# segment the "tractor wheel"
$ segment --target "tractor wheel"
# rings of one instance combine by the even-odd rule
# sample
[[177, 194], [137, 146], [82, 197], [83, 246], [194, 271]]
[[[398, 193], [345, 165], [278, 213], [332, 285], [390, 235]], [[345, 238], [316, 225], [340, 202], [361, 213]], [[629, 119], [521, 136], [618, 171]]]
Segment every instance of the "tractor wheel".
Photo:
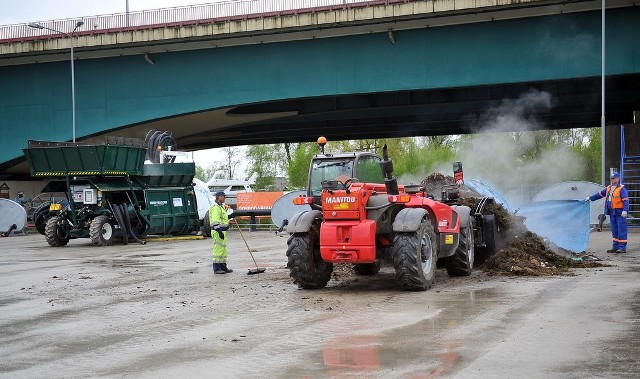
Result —
[[48, 202], [41, 205], [34, 211], [33, 215], [33, 219], [34, 225], [36, 229], [40, 234], [45, 235], [45, 231], [46, 225], [48, 219], [48, 215], [50, 203]]
[[63, 219], [63, 216], [55, 216], [47, 220], [45, 228], [45, 236], [46, 240], [50, 246], [55, 247], [59, 247], [67, 245], [70, 237], [67, 231], [62, 223]]
[[287, 253], [288, 261], [287, 266], [290, 270], [290, 276], [295, 284], [300, 288], [307, 289], [317, 289], [325, 287], [330, 279], [334, 264], [323, 261], [320, 254], [319, 239], [317, 232], [312, 229], [308, 232], [304, 233], [296, 233], [291, 236], [287, 242], [288, 246]]
[[378, 273], [381, 267], [382, 263], [382, 259], [378, 259], [373, 263], [366, 263], [354, 264], [352, 268], [355, 274], [360, 275], [374, 275]]
[[423, 220], [417, 231], [409, 233], [397, 233], [394, 238], [392, 251], [394, 266], [396, 273], [396, 279], [400, 285], [404, 290], [426, 290], [434, 283], [435, 279], [437, 252], [435, 241], [435, 234], [433, 226], [428, 220]]
[[483, 215], [483, 235], [485, 247], [479, 248], [478, 253], [476, 257], [476, 265], [481, 265], [483, 263], [497, 252], [497, 228], [495, 220], [495, 215]]
[[446, 264], [446, 270], [450, 276], [466, 276], [470, 275], [473, 267], [474, 259], [474, 247], [473, 226], [471, 218], [469, 218], [469, 223], [465, 226], [460, 228], [459, 243], [454, 255], [448, 258]]
[[108, 246], [112, 245], [114, 233], [114, 227], [109, 217], [104, 215], [96, 216], [92, 221], [89, 229], [89, 233], [91, 241], [94, 246]]
[[203, 222], [202, 233], [203, 237], [207, 238], [211, 237], [211, 231], [209, 215], [209, 211], [207, 211], [204, 217]]

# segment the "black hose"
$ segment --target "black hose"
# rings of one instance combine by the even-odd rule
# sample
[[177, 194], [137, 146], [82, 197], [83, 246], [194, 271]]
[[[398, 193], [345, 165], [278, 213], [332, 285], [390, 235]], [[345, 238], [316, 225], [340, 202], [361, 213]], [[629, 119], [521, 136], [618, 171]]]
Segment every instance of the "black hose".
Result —
[[152, 131], [150, 137], [148, 132], [147, 145], [147, 156], [150, 161], [154, 163], [158, 163], [159, 161], [158, 153], [157, 148], [157, 137], [160, 132], [158, 131]]
[[9, 229], [9, 230], [4, 233], [3, 234], [4, 237], [8, 237], [11, 233], [12, 231], [17, 229], [17, 225], [16, 224], [12, 224]]
[[[156, 163], [160, 163], [160, 150], [158, 150], [158, 146], [161, 146], [163, 149], [168, 146], [172, 146], [175, 150], [176, 146], [176, 142], [172, 135], [168, 132], [153, 131], [151, 129], [147, 134], [146, 138], [147, 150], [147, 157], [151, 162]], [[175, 161], [175, 157], [171, 157], [171, 162]]]
[[115, 217], [120, 227], [124, 244], [127, 245], [128, 243], [128, 235], [124, 221], [121, 211], [118, 204], [114, 204], [112, 208]]
[[129, 213], [127, 207], [127, 205], [123, 203], [124, 204], [120, 204], [125, 224], [127, 229], [127, 233], [130, 233], [132, 238], [139, 243], [143, 245], [147, 243], [146, 242], [139, 239], [135, 234], [131, 225]]

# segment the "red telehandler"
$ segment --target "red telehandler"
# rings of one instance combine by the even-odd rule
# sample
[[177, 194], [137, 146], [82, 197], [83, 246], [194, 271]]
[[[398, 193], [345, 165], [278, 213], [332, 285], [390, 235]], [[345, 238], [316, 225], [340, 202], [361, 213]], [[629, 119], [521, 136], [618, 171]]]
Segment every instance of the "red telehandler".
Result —
[[383, 146], [383, 159], [370, 152], [324, 154], [325, 137], [319, 137], [318, 142], [322, 152], [312, 159], [309, 172], [307, 195], [294, 198], [294, 204], [301, 205], [308, 204], [312, 209], [296, 213], [286, 225], [289, 234], [287, 254], [290, 274], [295, 284], [304, 289], [324, 288], [330, 280], [334, 263], [351, 263], [356, 274], [371, 275], [378, 273], [383, 261], [392, 262], [400, 288], [406, 290], [426, 290], [434, 283], [436, 266], [444, 266], [451, 276], [471, 275], [476, 250], [487, 255], [495, 253], [496, 227], [493, 215], [481, 215], [482, 206], [493, 199], [484, 197], [473, 214], [469, 206], [452, 205], [459, 195], [459, 185], [462, 181], [462, 165], [456, 161], [454, 168], [457, 185], [444, 186], [439, 202], [420, 185], [398, 185], [396, 178], [392, 176], [393, 165], [387, 154], [387, 146]]

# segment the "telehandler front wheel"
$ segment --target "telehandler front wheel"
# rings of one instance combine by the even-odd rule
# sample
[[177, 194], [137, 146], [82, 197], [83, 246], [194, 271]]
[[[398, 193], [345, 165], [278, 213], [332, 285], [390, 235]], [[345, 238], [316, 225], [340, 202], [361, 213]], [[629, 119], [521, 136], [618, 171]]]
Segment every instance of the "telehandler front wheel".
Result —
[[114, 233], [114, 228], [109, 216], [101, 215], [94, 218], [91, 223], [89, 231], [91, 241], [94, 246], [108, 246], [112, 245]]
[[427, 290], [435, 281], [437, 250], [435, 244], [435, 235], [434, 228], [430, 221], [426, 219], [421, 222], [417, 231], [406, 233], [397, 233], [394, 238], [392, 252], [394, 266], [396, 273], [396, 279], [402, 289], [415, 291], [422, 290]]
[[290, 270], [290, 276], [295, 284], [300, 288], [307, 289], [317, 289], [325, 287], [330, 279], [333, 268], [333, 264], [323, 260], [320, 254], [319, 237], [317, 232], [312, 228], [309, 232], [303, 233], [294, 233], [287, 242], [288, 246], [287, 253], [288, 261], [287, 266]]
[[49, 245], [53, 247], [61, 247], [67, 245], [70, 238], [64, 220], [62, 216], [53, 216], [46, 222], [45, 231], [44, 235]]

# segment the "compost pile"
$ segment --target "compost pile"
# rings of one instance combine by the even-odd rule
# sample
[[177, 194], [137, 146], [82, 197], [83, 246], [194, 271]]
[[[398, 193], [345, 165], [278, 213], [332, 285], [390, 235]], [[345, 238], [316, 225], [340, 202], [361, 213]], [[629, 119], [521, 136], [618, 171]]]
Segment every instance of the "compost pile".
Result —
[[[439, 199], [441, 196], [442, 190], [444, 187], [448, 187], [452, 188], [456, 186], [455, 182], [453, 177], [444, 175], [440, 173], [433, 173], [423, 179], [419, 186], [424, 187], [428, 195], [432, 195], [435, 199]], [[460, 198], [477, 197], [481, 196], [478, 193], [463, 185], [459, 188]]]
[[[491, 275], [509, 275], [540, 276], [566, 274], [571, 267], [597, 267], [602, 266], [599, 262], [581, 260], [575, 261], [571, 259], [571, 253], [556, 246], [534, 233], [528, 231], [524, 223], [524, 218], [510, 214], [503, 206], [494, 202], [487, 202], [484, 206], [481, 213], [485, 215], [495, 215], [496, 224], [498, 228], [498, 252], [487, 260], [482, 267], [484, 271]], [[455, 185], [454, 178], [439, 173], [435, 173], [426, 177], [421, 183], [429, 194], [440, 194], [443, 187]], [[462, 185], [459, 192], [460, 197], [455, 204], [468, 206], [474, 211], [482, 199], [481, 195]]]
[[[495, 215], [495, 219], [497, 227], [503, 233], [510, 233], [511, 236], [514, 233], [525, 231], [524, 220], [520, 217], [515, 217], [508, 212], [503, 206], [494, 202], [487, 202], [484, 206], [481, 213], [484, 215]], [[442, 189], [446, 187], [452, 188], [455, 187], [455, 182], [453, 177], [444, 175], [440, 173], [433, 173], [425, 178], [420, 185], [424, 187], [427, 194], [431, 195], [438, 201], [441, 197]], [[456, 202], [457, 205], [464, 205], [470, 207], [473, 212], [478, 206], [483, 196], [462, 184], [459, 189], [460, 198]]]
[[522, 235], [517, 237], [500, 250], [494, 255], [488, 259], [483, 268], [488, 274], [499, 275], [515, 275], [538, 276], [555, 275], [567, 272], [571, 262], [568, 258], [558, 255], [547, 247], [543, 239], [534, 233], [527, 231]]

